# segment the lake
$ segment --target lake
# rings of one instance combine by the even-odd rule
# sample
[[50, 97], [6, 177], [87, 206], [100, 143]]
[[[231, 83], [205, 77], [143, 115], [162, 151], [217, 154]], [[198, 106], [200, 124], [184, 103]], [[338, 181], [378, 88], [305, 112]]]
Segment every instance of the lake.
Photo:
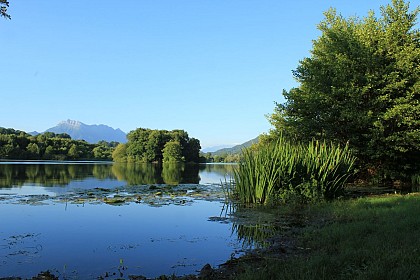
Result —
[[101, 277], [128, 279], [128, 275], [143, 275], [147, 277], [156, 277], [163, 274], [182, 275], [196, 273], [207, 263], [215, 267], [234, 257], [238, 257], [253, 246], [248, 242], [244, 243], [244, 237], [236, 235], [238, 226], [233, 223], [227, 210], [221, 181], [229, 180], [235, 166], [226, 164], [186, 165], [121, 164], [90, 162], [0, 162], [0, 277], [16, 276], [31, 277], [42, 271], [49, 270], [62, 279], [94, 279]]

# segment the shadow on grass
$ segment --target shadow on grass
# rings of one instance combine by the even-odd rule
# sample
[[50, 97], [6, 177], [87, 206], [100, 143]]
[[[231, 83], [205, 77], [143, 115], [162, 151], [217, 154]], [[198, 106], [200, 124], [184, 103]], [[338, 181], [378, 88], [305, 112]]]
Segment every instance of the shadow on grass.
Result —
[[410, 195], [389, 195], [326, 203], [314, 206], [309, 206], [303, 210], [308, 217], [310, 222], [300, 235], [298, 239], [298, 246], [308, 249], [303, 253], [281, 259], [274, 259], [269, 257], [257, 268], [247, 269], [236, 279], [420, 279], [420, 194], [412, 194]]

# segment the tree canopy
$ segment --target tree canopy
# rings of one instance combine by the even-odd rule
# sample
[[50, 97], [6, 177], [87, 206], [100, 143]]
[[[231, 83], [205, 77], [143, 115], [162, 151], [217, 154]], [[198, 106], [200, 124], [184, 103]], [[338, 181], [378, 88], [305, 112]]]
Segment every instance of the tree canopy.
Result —
[[183, 130], [174, 130], [170, 131], [164, 130], [155, 130], [143, 128], [139, 128], [128, 133], [127, 137], [128, 141], [127, 143], [118, 145], [113, 153], [113, 160], [119, 162], [153, 162], [174, 161], [179, 162], [183, 161], [188, 162], [199, 162], [199, 153], [201, 148], [199, 140], [194, 138], [189, 138], [188, 133]]
[[349, 143], [365, 169], [375, 173], [381, 173], [393, 178], [408, 176], [419, 171], [420, 162], [420, 31], [415, 28], [419, 7], [411, 11], [408, 3], [401, 0], [393, 0], [391, 4], [381, 8], [381, 17], [376, 17], [373, 11], [363, 18], [345, 18], [332, 9], [325, 13], [325, 19], [317, 26], [322, 33], [320, 37], [314, 41], [310, 57], [304, 58], [293, 72], [295, 79], [299, 82], [299, 86], [283, 93], [287, 102], [283, 104], [277, 104], [274, 113], [268, 118], [274, 126], [271, 137], [281, 134], [304, 141], [314, 138], [341, 143]]
[[163, 152], [163, 162], [169, 163], [178, 162], [183, 162], [184, 160], [183, 156], [182, 155], [182, 150], [181, 145], [179, 142], [175, 141], [170, 141], [166, 143], [162, 152]]

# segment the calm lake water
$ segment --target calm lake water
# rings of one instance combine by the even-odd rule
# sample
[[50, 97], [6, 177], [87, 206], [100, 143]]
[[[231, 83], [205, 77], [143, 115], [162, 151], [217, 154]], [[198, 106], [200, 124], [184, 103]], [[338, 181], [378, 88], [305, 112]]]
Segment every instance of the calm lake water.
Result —
[[48, 269], [62, 279], [95, 279], [101, 276], [113, 279], [120, 277], [128, 280], [128, 275], [143, 275], [147, 277], [154, 277], [164, 274], [184, 275], [197, 272], [207, 263], [216, 266], [244, 253], [243, 238], [237, 236], [237, 227], [229, 221], [220, 184], [232, 174], [233, 165], [174, 165], [160, 166], [143, 164], [135, 165], [100, 163], [14, 162], [0, 162], [0, 277], [15, 276], [30, 277]]

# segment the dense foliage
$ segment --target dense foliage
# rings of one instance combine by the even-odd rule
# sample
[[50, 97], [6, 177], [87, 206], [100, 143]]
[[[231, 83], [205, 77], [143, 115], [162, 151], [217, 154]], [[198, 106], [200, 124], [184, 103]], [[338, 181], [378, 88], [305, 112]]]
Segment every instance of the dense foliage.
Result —
[[34, 136], [18, 130], [2, 128], [0, 126], [0, 159], [41, 160], [110, 160], [114, 147], [119, 143], [113, 142], [109, 143], [102, 140], [96, 144], [90, 144], [82, 140], [74, 140], [66, 133], [58, 134], [48, 132]]
[[199, 163], [199, 153], [201, 148], [199, 140], [193, 138], [189, 138], [188, 133], [183, 130], [174, 130], [170, 131], [164, 130], [156, 130], [141, 128], [136, 129], [127, 134], [128, 142], [125, 144], [119, 144], [116, 148], [112, 155], [114, 161], [121, 162], [195, 162]]
[[393, 0], [392, 4], [381, 8], [382, 17], [377, 18], [373, 12], [363, 19], [355, 18], [346, 19], [331, 9], [325, 13], [325, 18], [318, 27], [322, 34], [313, 44], [310, 57], [303, 59], [293, 73], [300, 86], [284, 92], [286, 100], [285, 104], [277, 104], [275, 111], [269, 119], [275, 127], [270, 136], [274, 138], [281, 133], [297, 140], [308, 141], [314, 138], [344, 144], [348, 142], [358, 159], [362, 170], [379, 177], [395, 180], [408, 179], [420, 169], [420, 32], [415, 26], [419, 8], [410, 11], [409, 4], [401, 0]]
[[256, 149], [250, 148], [243, 150], [243, 156], [234, 175], [235, 181], [234, 192], [242, 203], [258, 203], [265, 204], [274, 199], [297, 199], [305, 201], [321, 198], [331, 198], [341, 194], [345, 183], [353, 171], [355, 159], [351, 154], [347, 146], [343, 147], [314, 140], [305, 145], [292, 143], [284, 137], [280, 136], [276, 143], [261, 146]]

